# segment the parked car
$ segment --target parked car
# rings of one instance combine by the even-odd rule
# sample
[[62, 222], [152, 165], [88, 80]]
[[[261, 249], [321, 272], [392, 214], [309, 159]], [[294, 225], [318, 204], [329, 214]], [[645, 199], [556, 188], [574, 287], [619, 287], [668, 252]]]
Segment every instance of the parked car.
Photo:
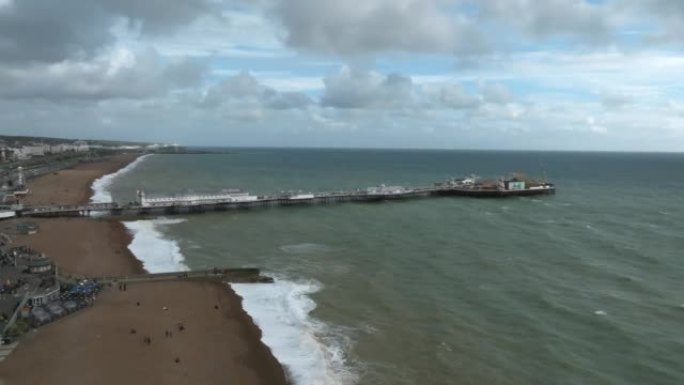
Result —
[[65, 309], [58, 303], [54, 302], [46, 305], [46, 307], [50, 314], [51, 314], [56, 317], [60, 317], [66, 314], [66, 313]]
[[30, 316], [32, 320], [33, 326], [39, 326], [43, 325], [52, 321], [52, 316], [41, 307], [33, 307], [30, 312]]
[[62, 302], [62, 306], [67, 312], [71, 313], [77, 311], [79, 308], [78, 304], [74, 301], [70, 300]]

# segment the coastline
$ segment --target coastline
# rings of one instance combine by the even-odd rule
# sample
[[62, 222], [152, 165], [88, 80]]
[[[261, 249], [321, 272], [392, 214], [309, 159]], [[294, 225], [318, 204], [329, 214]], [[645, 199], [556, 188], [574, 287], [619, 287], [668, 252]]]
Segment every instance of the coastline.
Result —
[[21, 200], [24, 204], [35, 205], [59, 203], [60, 204], [77, 204], [88, 203], [93, 193], [92, 185], [95, 180], [125, 167], [134, 162], [141, 155], [132, 153], [124, 153], [111, 156], [105, 160], [78, 164], [74, 167], [47, 174], [42, 175], [28, 181], [28, 186], [31, 193]]
[[[131, 284], [125, 293], [109, 287], [100, 295], [95, 307], [59, 320], [26, 335], [10, 357], [0, 364], [0, 380], [13, 384], [38, 383], [71, 384], [76, 377], [81, 381], [106, 384], [135, 383], [196, 383], [287, 384], [288, 380], [284, 369], [261, 339], [262, 332], [243, 308], [242, 299], [230, 287], [217, 281], [154, 282]], [[118, 221], [94, 218], [50, 218], [34, 220], [40, 227], [39, 234], [14, 236], [17, 244], [25, 244], [45, 253], [66, 273], [87, 276], [134, 274], [144, 272], [143, 263], [128, 249], [133, 237], [125, 225]], [[86, 203], [93, 194], [92, 183], [126, 167], [140, 158], [128, 155], [104, 161], [82, 164], [70, 169], [36, 178], [29, 183], [32, 194], [24, 201], [31, 204], [58, 202], [71, 203]], [[180, 319], [188, 329], [165, 338], [164, 331], [173, 328]], [[147, 347], [140, 341], [144, 332], [158, 342]], [[15, 226], [16, 220], [3, 223], [4, 228]], [[41, 362], [41, 370], [35, 370], [36, 362]], [[141, 331], [132, 334], [133, 329]]]

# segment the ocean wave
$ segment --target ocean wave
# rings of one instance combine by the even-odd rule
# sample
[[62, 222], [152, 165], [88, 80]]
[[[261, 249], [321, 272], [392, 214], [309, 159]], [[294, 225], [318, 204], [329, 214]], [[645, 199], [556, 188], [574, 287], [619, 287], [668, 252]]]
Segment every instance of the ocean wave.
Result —
[[157, 218], [159, 219], [122, 222], [133, 235], [133, 239], [128, 248], [143, 264], [144, 269], [151, 273], [157, 273], [184, 270], [189, 270], [183, 261], [185, 260], [177, 241], [166, 238], [160, 230], [160, 227], [182, 223], [186, 219], [177, 219]]
[[286, 245], [279, 248], [282, 251], [289, 254], [306, 254], [323, 252], [327, 252], [332, 251], [330, 247], [322, 244], [310, 243], [299, 243], [301, 244]]
[[145, 159], [153, 154], [148, 154], [139, 157], [129, 164], [113, 173], [105, 175], [93, 181], [91, 188], [93, 190], [93, 194], [90, 200], [93, 203], [110, 203], [114, 201], [108, 189], [115, 179], [131, 171]]
[[295, 385], [342, 385], [356, 382], [357, 376], [347, 363], [347, 352], [350, 344], [349, 339], [329, 326], [312, 318], [309, 313], [317, 307], [310, 295], [320, 290], [322, 286], [318, 281], [293, 281], [276, 278], [275, 283], [266, 285], [244, 284], [232, 284], [231, 286], [243, 299], [243, 307], [262, 331], [262, 340], [270, 349], [279, 362], [287, 368]]
[[[322, 286], [318, 281], [292, 281], [276, 277], [275, 283], [269, 284], [230, 284], [234, 291], [243, 298], [243, 307], [262, 331], [262, 340], [271, 350], [280, 363], [286, 367], [295, 385], [344, 385], [356, 383], [357, 374], [350, 369], [346, 359], [351, 343], [345, 333], [314, 319], [309, 314], [317, 307], [310, 295], [321, 290]], [[188, 270], [185, 260], [177, 241], [165, 237], [161, 230], [165, 226], [181, 223], [186, 219], [159, 218], [151, 220], [142, 220], [123, 222], [134, 238], [128, 248], [142, 262], [145, 269], [151, 273]], [[301, 247], [308, 244], [290, 245]], [[304, 246], [305, 250], [311, 246]]]

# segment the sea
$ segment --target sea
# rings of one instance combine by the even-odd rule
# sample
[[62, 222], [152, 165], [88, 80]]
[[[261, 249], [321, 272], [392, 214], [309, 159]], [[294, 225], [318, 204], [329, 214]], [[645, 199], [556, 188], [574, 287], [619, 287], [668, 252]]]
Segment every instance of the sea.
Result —
[[558, 187], [554, 196], [496, 199], [445, 197], [386, 202], [266, 208], [128, 221], [124, 223], [134, 236], [130, 248], [150, 272], [218, 267], [258, 267], [275, 278], [275, 284], [233, 284], [246, 309], [263, 333], [263, 341], [290, 373], [295, 385], [478, 384], [667, 385], [684, 384], [684, 154], [648, 153], [615, 153], [231, 148], [208, 154], [161, 154], [144, 156], [121, 171], [95, 182], [96, 201], [134, 202], [139, 188], [151, 195], [215, 192], [235, 188], [256, 194], [350, 190], [380, 185], [418, 186], [472, 174], [494, 177], [520, 171], [535, 176], [544, 175]]

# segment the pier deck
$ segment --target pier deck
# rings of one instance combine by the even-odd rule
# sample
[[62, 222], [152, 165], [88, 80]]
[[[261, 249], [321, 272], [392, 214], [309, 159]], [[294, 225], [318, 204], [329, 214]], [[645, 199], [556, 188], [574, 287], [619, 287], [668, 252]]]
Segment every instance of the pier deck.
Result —
[[228, 201], [190, 203], [166, 202], [145, 205], [138, 202], [126, 204], [110, 203], [96, 203], [77, 205], [25, 206], [16, 211], [17, 216], [30, 217], [47, 217], [110, 216], [146, 216], [200, 213], [264, 207], [303, 205], [330, 204], [349, 202], [373, 202], [422, 198], [434, 196], [460, 196], [488, 198], [501, 198], [517, 196], [542, 195], [555, 193], [555, 187], [549, 185], [544, 188], [519, 190], [508, 190], [492, 188], [482, 188], [447, 186], [436, 186], [407, 188], [399, 192], [370, 192], [366, 190], [358, 190], [338, 192], [327, 192], [308, 194], [304, 197], [300, 197], [287, 194], [259, 196], [252, 200], [238, 201]]

